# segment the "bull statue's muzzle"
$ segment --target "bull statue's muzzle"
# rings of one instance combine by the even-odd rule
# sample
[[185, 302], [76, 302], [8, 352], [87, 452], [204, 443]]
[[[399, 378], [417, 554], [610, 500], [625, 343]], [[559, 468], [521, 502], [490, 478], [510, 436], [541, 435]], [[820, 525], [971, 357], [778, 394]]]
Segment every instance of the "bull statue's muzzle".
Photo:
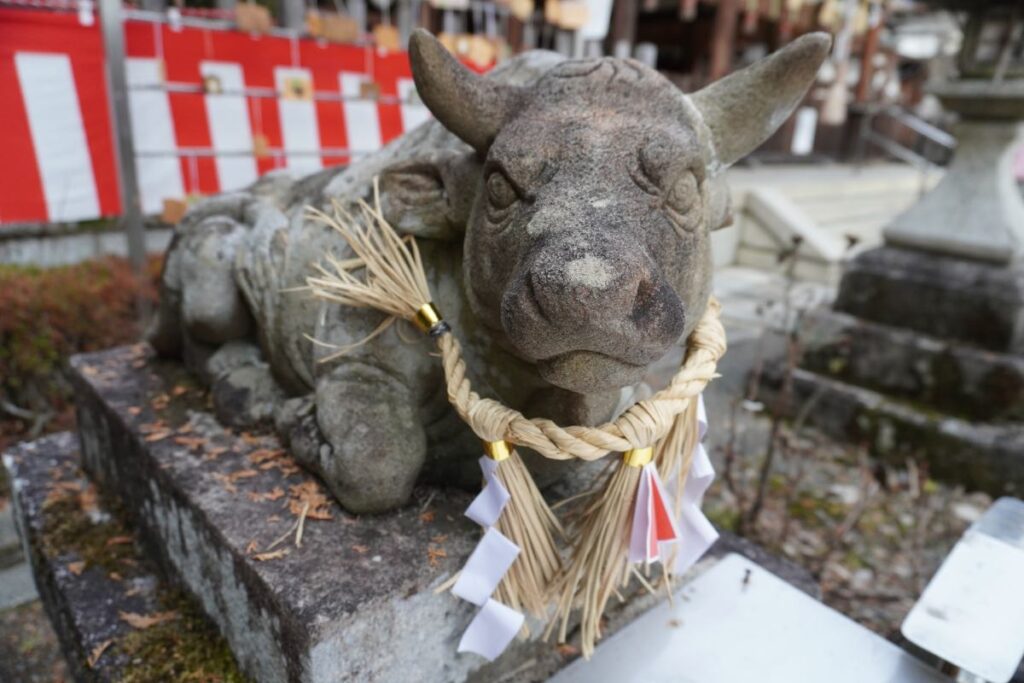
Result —
[[583, 249], [571, 242], [537, 246], [534, 258], [528, 260], [513, 279], [502, 300], [502, 324], [515, 349], [526, 358], [538, 362], [542, 375], [561, 387], [577, 391], [615, 388], [635, 383], [642, 377], [646, 365], [661, 357], [683, 333], [685, 321], [684, 306], [671, 286], [661, 277], [653, 260], [636, 245], [626, 249], [621, 242]]

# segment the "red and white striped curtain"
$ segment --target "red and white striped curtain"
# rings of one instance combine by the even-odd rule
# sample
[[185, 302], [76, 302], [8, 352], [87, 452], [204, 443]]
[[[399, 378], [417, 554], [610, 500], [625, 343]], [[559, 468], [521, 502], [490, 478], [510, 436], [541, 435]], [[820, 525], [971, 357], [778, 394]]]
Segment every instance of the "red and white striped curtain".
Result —
[[[281, 167], [302, 175], [374, 150], [427, 118], [430, 113], [411, 96], [414, 90], [406, 53], [302, 39], [129, 20], [125, 25], [129, 96], [138, 175], [144, 211], [159, 212], [164, 199], [226, 191], [243, 187], [264, 173]], [[0, 9], [0, 224], [46, 221], [78, 221], [119, 214], [120, 210], [102, 43], [97, 22], [83, 23], [77, 13], [11, 9]], [[296, 83], [307, 92], [292, 93]]]

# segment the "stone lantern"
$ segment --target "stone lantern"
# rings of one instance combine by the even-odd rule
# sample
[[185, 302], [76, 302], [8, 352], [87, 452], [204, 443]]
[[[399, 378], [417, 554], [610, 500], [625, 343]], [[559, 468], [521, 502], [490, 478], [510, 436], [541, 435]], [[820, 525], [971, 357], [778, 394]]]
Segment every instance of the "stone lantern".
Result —
[[902, 463], [910, 456], [929, 461], [931, 474], [998, 493], [1024, 491], [1024, 203], [1013, 167], [1024, 118], [1024, 4], [1017, 0], [935, 0], [929, 5], [962, 13], [966, 21], [957, 77], [930, 88], [947, 109], [958, 114], [956, 153], [942, 181], [883, 231], [884, 246], [861, 253], [847, 265], [833, 309], [810, 312], [803, 324], [804, 359], [793, 380], [798, 394], [820, 402], [812, 413], [821, 426], [844, 437], [869, 444], [876, 455]]

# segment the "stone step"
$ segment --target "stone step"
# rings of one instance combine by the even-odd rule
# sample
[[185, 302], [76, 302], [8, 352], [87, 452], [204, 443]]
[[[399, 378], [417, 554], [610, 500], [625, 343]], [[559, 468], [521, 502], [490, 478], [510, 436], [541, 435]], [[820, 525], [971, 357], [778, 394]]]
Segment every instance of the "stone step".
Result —
[[[907, 458], [926, 464], [929, 477], [964, 485], [971, 490], [980, 490], [994, 495], [1021, 495], [1024, 491], [1024, 424], [1002, 425], [968, 421], [888, 397], [878, 392], [832, 379], [799, 367], [792, 374], [793, 395], [788, 407], [791, 415], [806, 414], [809, 422], [835, 438], [867, 446], [875, 457], [897, 466], [905, 466]], [[778, 367], [774, 366], [765, 373], [762, 389], [765, 400], [775, 401], [782, 378]]]
[[993, 422], [1024, 422], [1024, 357], [981, 350], [955, 342], [934, 338], [904, 329], [865, 321], [848, 314], [822, 308], [807, 312], [802, 318], [800, 336], [803, 353], [801, 367], [830, 378], [876, 390], [885, 394], [929, 406], [935, 410], [974, 421]]
[[[64, 432], [21, 444], [4, 453], [4, 462], [15, 483], [13, 499], [29, 551], [30, 573], [24, 564], [16, 568], [31, 585], [33, 575], [74, 680], [101, 683], [121, 681], [220, 680], [242, 680], [224, 640], [192, 601], [163, 578], [112, 504], [96, 499], [79, 466], [78, 443], [74, 434]], [[6, 588], [7, 575], [0, 572], [0, 593]]]

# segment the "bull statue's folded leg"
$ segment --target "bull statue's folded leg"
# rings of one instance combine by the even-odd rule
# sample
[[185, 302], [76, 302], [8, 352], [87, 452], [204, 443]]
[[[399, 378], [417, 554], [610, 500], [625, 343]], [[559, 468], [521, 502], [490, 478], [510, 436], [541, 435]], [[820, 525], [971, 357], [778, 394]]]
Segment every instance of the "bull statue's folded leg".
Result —
[[401, 378], [379, 367], [357, 360], [342, 362], [318, 380], [315, 395], [317, 424], [325, 442], [315, 453], [294, 453], [305, 465], [318, 473], [346, 509], [355, 513], [374, 513], [400, 506], [408, 500], [426, 456], [426, 437], [413, 393]]

